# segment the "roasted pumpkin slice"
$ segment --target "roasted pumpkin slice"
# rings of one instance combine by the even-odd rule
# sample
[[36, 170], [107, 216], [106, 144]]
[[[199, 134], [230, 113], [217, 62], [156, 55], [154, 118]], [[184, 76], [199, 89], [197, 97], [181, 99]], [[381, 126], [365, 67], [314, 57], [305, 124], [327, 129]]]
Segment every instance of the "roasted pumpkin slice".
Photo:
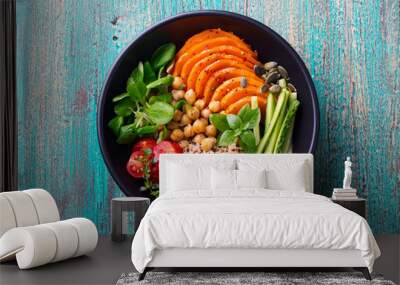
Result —
[[215, 91], [217, 87], [227, 80], [236, 77], [246, 77], [248, 80], [251, 79], [258, 82], [263, 85], [264, 81], [255, 75], [253, 71], [249, 71], [248, 69], [242, 69], [234, 67], [229, 67], [219, 70], [211, 75], [206, 84], [204, 89], [203, 96], [207, 104], [210, 100], [214, 91]]
[[[236, 56], [217, 53], [218, 54], [213, 54], [201, 60], [195, 64], [190, 72], [188, 77], [186, 81], [188, 89], [195, 89], [197, 83], [197, 79], [200, 79], [200, 74], [207, 69], [206, 73], [211, 73], [218, 69], [215, 68], [221, 69], [221, 64], [224, 64], [222, 68], [227, 67], [226, 64], [230, 64], [227, 66], [232, 66], [231, 62], [239, 63], [245, 65], [248, 69], [252, 69], [253, 65], [249, 62], [244, 61], [242, 58]], [[217, 60], [220, 64], [214, 64]], [[229, 60], [228, 62], [225, 60]], [[215, 65], [211, 66], [213, 64]]]
[[234, 89], [227, 93], [227, 95], [222, 98], [221, 103], [221, 109], [225, 109], [237, 101], [245, 97], [252, 96], [257, 96], [264, 97], [264, 99], [267, 95], [267, 93], [260, 93], [260, 88], [258, 88], [251, 86], [245, 87], [247, 88], [238, 87]]
[[184, 53], [180, 56], [177, 56], [175, 66], [180, 66], [192, 57], [201, 52], [218, 46], [228, 45], [237, 47], [246, 53], [256, 58], [256, 54], [243, 42], [231, 38], [225, 37], [220, 37], [218, 38], [210, 39], [196, 44], [192, 46]]
[[211, 76], [211, 75], [217, 71], [225, 68], [232, 67], [240, 69], [247, 70], [252, 73], [252, 68], [244, 64], [244, 63], [229, 59], [221, 59], [209, 65], [204, 69], [202, 70], [196, 80], [195, 89], [197, 96], [202, 97], [205, 86], [208, 80]]
[[241, 81], [245, 78], [247, 82], [247, 86], [251, 86], [254, 87], [259, 88], [262, 86], [262, 82], [261, 84], [260, 81], [252, 79], [253, 78], [240, 77], [235, 77], [228, 80], [227, 80], [217, 87], [212, 96], [211, 101], [220, 101], [226, 94], [234, 89], [234, 88], [241, 87]]
[[253, 57], [247, 53], [238, 48], [234, 46], [229, 46], [223, 45], [225, 46], [219, 46], [203, 51], [184, 62], [176, 63], [174, 69], [173, 76], [181, 76], [185, 80], [187, 80], [191, 70], [196, 63], [204, 58], [216, 53], [228, 54], [236, 56], [241, 58], [247, 62], [251, 63], [253, 66], [259, 64], [256, 58]]
[[[225, 113], [230, 114], [237, 114], [244, 105], [252, 103], [251, 102], [251, 96], [249, 96], [241, 99], [230, 105], [225, 111]], [[257, 96], [258, 105], [260, 109], [263, 116], [265, 115], [266, 105], [266, 99], [263, 97]]]
[[234, 39], [238, 41], [242, 41], [242, 40], [231, 32], [227, 32], [222, 30], [218, 28], [219, 29], [208, 29], [194, 35], [187, 40], [183, 46], [178, 52], [177, 54], [178, 58], [180, 56], [184, 53], [192, 46], [196, 44], [213, 38], [222, 37], [228, 37]]

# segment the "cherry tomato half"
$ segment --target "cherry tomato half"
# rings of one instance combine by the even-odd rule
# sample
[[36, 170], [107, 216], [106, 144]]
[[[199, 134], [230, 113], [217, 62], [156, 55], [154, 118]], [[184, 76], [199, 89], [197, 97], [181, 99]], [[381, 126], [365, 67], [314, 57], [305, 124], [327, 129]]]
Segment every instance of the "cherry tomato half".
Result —
[[145, 167], [144, 160], [145, 156], [144, 151], [141, 150], [137, 151], [133, 151], [131, 155], [128, 162], [127, 163], [126, 168], [129, 174], [134, 177], [137, 178], [143, 178], [144, 176], [144, 165]]
[[149, 149], [153, 149], [153, 147], [157, 144], [155, 140], [151, 138], [145, 138], [140, 140], [133, 146], [132, 151], [132, 152], [139, 151], [143, 150], [147, 148]]

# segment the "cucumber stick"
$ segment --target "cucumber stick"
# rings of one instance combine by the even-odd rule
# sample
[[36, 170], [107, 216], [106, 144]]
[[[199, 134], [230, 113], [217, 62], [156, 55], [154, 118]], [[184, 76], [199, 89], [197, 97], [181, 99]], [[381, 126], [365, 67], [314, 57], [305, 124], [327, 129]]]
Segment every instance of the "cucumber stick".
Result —
[[288, 139], [287, 139], [283, 149], [283, 153], [289, 153], [291, 149], [292, 144], [292, 140], [294, 125], [294, 119], [290, 127], [289, 131], [289, 135]]
[[[260, 123], [259, 121], [255, 127], [254, 127], [253, 131], [255, 139], [256, 145], [258, 145], [260, 141], [260, 130], [259, 123]], [[251, 99], [251, 109], [257, 109], [258, 107], [258, 100], [257, 96], [252, 96]]]
[[284, 152], [287, 145], [288, 144], [290, 145], [291, 136], [290, 133], [295, 118], [296, 112], [300, 104], [300, 102], [296, 99], [291, 102], [290, 103], [288, 110], [286, 114], [281, 128], [280, 129], [277, 141], [273, 150], [273, 153], [280, 153]]
[[279, 115], [281, 111], [285, 111], [286, 103], [289, 96], [289, 94], [285, 88], [284, 90], [282, 90], [277, 101], [276, 107], [274, 112], [270, 123], [266, 132], [258, 145], [257, 149], [257, 153], [263, 153], [266, 146], [269, 141], [278, 119]]
[[280, 113], [279, 114], [278, 119], [274, 128], [273, 132], [269, 141], [266, 148], [265, 153], [274, 153], [275, 146], [278, 139], [278, 137], [280, 133], [280, 131], [283, 125], [283, 123], [287, 113], [287, 108], [289, 97], [290, 96], [288, 92], [286, 92], [286, 99], [283, 107]]
[[276, 105], [276, 101], [275, 96], [271, 93], [269, 93], [267, 100], [266, 113], [265, 124], [265, 128], [264, 133], [267, 133], [267, 130], [270, 123], [272, 119], [273, 115]]
[[[286, 140], [282, 153], [287, 153], [291, 152], [292, 144], [292, 140], [294, 125], [294, 120], [293, 120], [290, 127], [289, 132], [289, 136]], [[289, 101], [289, 105], [295, 100], [297, 99], [297, 93], [295, 92], [291, 92], [290, 94]]]

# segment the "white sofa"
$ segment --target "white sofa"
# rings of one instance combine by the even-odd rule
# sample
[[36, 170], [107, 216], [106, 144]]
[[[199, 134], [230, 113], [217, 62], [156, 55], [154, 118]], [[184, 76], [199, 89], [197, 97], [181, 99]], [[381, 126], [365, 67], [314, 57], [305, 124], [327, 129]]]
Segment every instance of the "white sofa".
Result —
[[46, 191], [42, 189], [30, 189], [23, 191], [17, 191], [0, 193], [0, 262], [16, 259], [20, 269], [27, 269], [62, 260], [83, 255], [95, 249], [97, 244], [98, 236], [96, 227], [90, 220], [83, 218], [77, 218], [61, 221], [57, 206], [52, 196]]

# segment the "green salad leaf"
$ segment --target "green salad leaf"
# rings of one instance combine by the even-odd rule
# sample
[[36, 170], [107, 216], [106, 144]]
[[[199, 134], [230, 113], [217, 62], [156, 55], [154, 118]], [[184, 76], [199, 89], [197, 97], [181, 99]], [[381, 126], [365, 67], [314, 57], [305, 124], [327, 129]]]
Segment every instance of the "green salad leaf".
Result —
[[118, 144], [129, 144], [133, 142], [136, 137], [136, 131], [137, 129], [134, 123], [120, 127], [120, 132], [117, 141]]
[[260, 111], [259, 108], [252, 109], [249, 105], [244, 105], [246, 106], [242, 107], [238, 114], [238, 115], [244, 123], [243, 125], [243, 129], [251, 129], [255, 128], [259, 124], [261, 117]]
[[163, 126], [163, 128], [159, 134], [157, 141], [157, 143], [158, 143], [168, 138], [169, 134], [169, 131], [166, 126]]
[[144, 73], [143, 80], [144, 83], [147, 84], [156, 80], [156, 75], [153, 69], [153, 68], [149, 62], [150, 61], [146, 61], [143, 66]]
[[136, 107], [134, 102], [128, 97], [129, 98], [125, 98], [118, 102], [114, 107], [114, 111], [117, 115], [122, 117], [126, 117], [130, 115], [134, 112]]
[[239, 129], [241, 128], [243, 123], [242, 122], [241, 118], [239, 116], [231, 114], [227, 114], [229, 115], [226, 115], [226, 119], [230, 128], [230, 129], [235, 130], [235, 129]]
[[174, 106], [175, 109], [178, 110], [182, 109], [185, 104], [187, 103], [185, 99], [181, 99], [175, 103]]
[[159, 47], [154, 53], [151, 59], [151, 64], [154, 69], [155, 70], [159, 70], [159, 69], [167, 64], [174, 58], [176, 49], [175, 45], [172, 43], [168, 43]]
[[144, 78], [144, 66], [142, 62], [139, 62], [137, 67], [133, 70], [130, 76], [134, 82], [143, 82]]
[[242, 132], [239, 137], [240, 139], [240, 145], [243, 150], [248, 153], [253, 153], [256, 151], [257, 147], [255, 137], [253, 132], [249, 130], [245, 130], [247, 131]]
[[230, 127], [228, 123], [226, 115], [222, 114], [213, 114], [210, 116], [210, 120], [213, 125], [221, 132], [223, 132], [230, 129]]
[[112, 99], [112, 102], [117, 102], [127, 97], [129, 97], [129, 93], [125, 92], [121, 94], [116, 96]]
[[173, 98], [172, 95], [173, 94], [167, 93], [163, 94], [157, 95], [150, 97], [149, 102], [151, 104], [158, 101], [162, 102], [171, 103]]
[[138, 102], [142, 104], [143, 105], [145, 105], [145, 100], [147, 92], [147, 88], [144, 84], [143, 82], [138, 82], [132, 81], [128, 84], [127, 89], [129, 95], [133, 100]]
[[218, 145], [221, 146], [228, 146], [234, 143], [235, 143], [236, 138], [235, 131], [231, 130], [227, 130], [222, 133], [223, 134], [219, 137], [218, 141]]
[[119, 136], [121, 126], [123, 125], [124, 120], [122, 116], [117, 116], [110, 120], [108, 124], [108, 125], [116, 136]]
[[160, 78], [148, 84], [147, 87], [149, 89], [158, 88], [162, 86], [170, 86], [172, 84], [174, 77], [170, 75], [167, 75], [167, 76]]
[[139, 136], [143, 136], [151, 134], [153, 134], [158, 130], [158, 126], [156, 125], [150, 125], [146, 126], [139, 128], [136, 130], [136, 134]]
[[174, 113], [174, 108], [170, 104], [163, 102], [158, 101], [150, 105], [146, 106], [145, 111], [150, 120], [156, 124], [161, 125], [166, 124], [170, 121], [172, 120]]
[[218, 146], [228, 146], [236, 142], [239, 137], [240, 145], [244, 151], [248, 152], [252, 152], [256, 151], [256, 140], [254, 134], [255, 133], [250, 130], [255, 128], [260, 119], [260, 113], [259, 108], [252, 109], [247, 105], [242, 107], [238, 115], [230, 114], [227, 115], [223, 114], [213, 114], [209, 117], [211, 122], [221, 133], [218, 139]]

